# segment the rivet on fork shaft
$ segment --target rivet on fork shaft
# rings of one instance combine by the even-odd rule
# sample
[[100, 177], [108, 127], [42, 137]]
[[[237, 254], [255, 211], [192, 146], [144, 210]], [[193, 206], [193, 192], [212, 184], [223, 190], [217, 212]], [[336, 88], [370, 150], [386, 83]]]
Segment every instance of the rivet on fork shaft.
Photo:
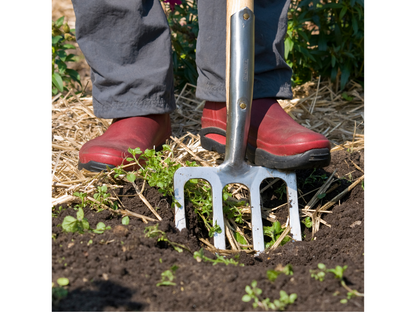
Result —
[[240, 108], [242, 109], [246, 109], [247, 105], [243, 102], [241, 103], [240, 104]]

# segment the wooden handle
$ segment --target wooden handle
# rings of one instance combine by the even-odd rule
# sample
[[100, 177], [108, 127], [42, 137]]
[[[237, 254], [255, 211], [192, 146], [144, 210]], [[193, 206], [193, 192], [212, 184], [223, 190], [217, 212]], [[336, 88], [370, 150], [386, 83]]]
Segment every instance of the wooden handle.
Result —
[[230, 17], [236, 12], [246, 7], [247, 7], [254, 12], [254, 0], [227, 0], [227, 4], [226, 25], [226, 100], [227, 110], [228, 112], [229, 98], [229, 91], [228, 93], [229, 88], [230, 62]]

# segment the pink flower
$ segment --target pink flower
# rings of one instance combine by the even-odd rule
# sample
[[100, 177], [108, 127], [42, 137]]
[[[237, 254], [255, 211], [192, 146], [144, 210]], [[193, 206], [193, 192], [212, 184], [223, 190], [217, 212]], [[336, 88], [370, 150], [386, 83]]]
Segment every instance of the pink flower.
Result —
[[174, 9], [175, 5], [179, 5], [183, 3], [182, 2], [181, 0], [162, 0], [166, 3], [169, 3], [170, 7], [170, 10], [173, 11], [174, 11]]

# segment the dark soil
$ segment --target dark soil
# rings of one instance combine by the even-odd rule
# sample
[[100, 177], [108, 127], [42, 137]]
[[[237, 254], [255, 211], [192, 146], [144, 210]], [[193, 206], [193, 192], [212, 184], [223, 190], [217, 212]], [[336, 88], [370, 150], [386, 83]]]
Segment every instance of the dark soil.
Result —
[[[346, 303], [340, 303], [341, 299], [347, 298], [347, 291], [332, 273], [327, 273], [323, 282], [311, 277], [310, 269], [316, 270], [318, 263], [324, 263], [328, 269], [348, 265], [344, 273], [344, 280], [349, 288], [364, 294], [364, 190], [359, 184], [331, 209], [332, 213], [324, 214], [322, 218], [332, 227], [322, 225], [312, 241], [311, 230], [301, 225], [306, 239], [300, 242], [290, 242], [277, 248], [274, 252], [256, 257], [242, 252], [234, 258], [245, 266], [226, 265], [221, 263], [214, 266], [208, 262], [196, 262], [192, 253], [205, 247], [198, 239], [207, 236], [192, 209], [188, 207], [188, 229], [178, 233], [175, 227], [170, 198], [165, 198], [155, 189], [147, 187], [144, 194], [153, 207], [158, 207], [158, 212], [164, 220], [159, 223], [159, 229], [164, 230], [171, 241], [185, 245], [192, 251], [179, 253], [166, 243], [145, 237], [144, 228], [155, 223], [144, 224], [140, 219], [130, 218], [130, 224], [126, 226], [121, 224], [121, 217], [112, 215], [109, 211], [96, 212], [85, 208], [85, 216], [93, 229], [100, 220], [112, 228], [101, 234], [62, 233], [62, 227], [57, 227], [68, 214], [75, 217], [76, 213], [70, 206], [63, 205], [64, 210], [57, 216], [52, 218], [54, 238], [52, 242], [52, 272], [53, 282], [62, 277], [68, 278], [70, 282], [66, 288], [68, 292], [64, 299], [53, 295], [52, 306], [55, 311], [123, 311], [140, 310], [163, 311], [167, 310], [184, 311], [202, 311], [206, 310], [227, 311], [262, 310], [253, 308], [252, 302], [242, 302], [246, 287], [254, 280], [258, 282], [257, 287], [263, 290], [260, 298], [278, 299], [280, 290], [298, 294], [295, 303], [286, 307], [286, 311], [364, 311], [364, 297], [353, 297]], [[326, 196], [331, 198], [351, 184], [352, 180], [363, 174], [353, 166], [352, 161], [364, 171], [364, 151], [351, 153], [342, 151], [333, 153], [330, 166], [315, 171], [314, 176], [330, 175], [336, 168], [336, 177], [345, 177], [338, 181], [339, 187]], [[127, 210], [151, 217], [155, 217], [136, 195], [134, 189], [128, 184], [117, 192]], [[325, 180], [319, 178], [307, 180], [313, 170], [298, 171], [298, 186], [304, 194], [321, 186]], [[273, 283], [266, 277], [267, 270], [291, 264], [293, 268], [293, 275], [280, 274]], [[175, 275], [175, 286], [156, 286], [161, 280], [161, 273], [170, 269], [174, 265], [178, 266]], [[275, 207], [278, 200], [270, 188], [266, 193], [264, 203], [265, 207]], [[279, 221], [286, 222], [287, 210], [278, 213]], [[204, 255], [215, 258], [213, 254], [205, 250]], [[300, 198], [299, 204], [306, 203]]]

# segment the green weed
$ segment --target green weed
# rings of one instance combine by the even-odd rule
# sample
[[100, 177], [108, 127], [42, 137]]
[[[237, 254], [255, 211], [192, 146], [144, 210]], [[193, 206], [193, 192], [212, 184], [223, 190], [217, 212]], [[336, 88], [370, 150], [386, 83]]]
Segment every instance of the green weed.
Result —
[[[264, 235], [269, 237], [271, 240], [270, 242], [266, 243], [266, 249], [271, 247], [280, 237], [280, 236], [284, 231], [281, 227], [281, 225], [279, 221], [274, 221], [270, 227], [266, 226], [263, 227], [263, 231]], [[288, 242], [290, 241], [290, 237], [286, 236], [282, 241], [281, 245], [283, 245]]]
[[100, 208], [103, 204], [104, 205], [110, 206], [112, 204], [106, 199], [109, 198], [111, 196], [108, 192], [107, 194], [107, 186], [105, 185], [101, 185], [103, 186], [98, 186], [97, 189], [98, 192], [93, 195], [93, 198], [100, 204], [92, 202], [92, 206], [96, 206], [98, 211], [101, 211]]
[[167, 237], [166, 233], [158, 229], [159, 224], [154, 224], [156, 225], [146, 227], [144, 231], [145, 233], [145, 237], [152, 238], [157, 238], [157, 241], [165, 242], [172, 246], [177, 252], [183, 252], [183, 249], [188, 250], [186, 251], [192, 252], [186, 246], [170, 241]]
[[312, 226], [312, 221], [310, 217], [307, 217], [303, 219], [302, 222], [307, 228], [311, 228]]
[[286, 275], [293, 275], [293, 268], [291, 264], [287, 264], [282, 270], [269, 270], [266, 272], [267, 276], [268, 279], [272, 282], [274, 282], [280, 274], [284, 273]]
[[348, 292], [347, 295], [347, 299], [341, 299], [340, 302], [344, 304], [348, 302], [348, 300], [356, 296], [363, 296], [365, 295], [360, 293], [356, 290], [354, 290], [348, 287], [345, 282], [343, 275], [345, 270], [348, 269], [346, 265], [342, 267], [340, 266], [336, 266], [335, 268], [331, 269], [327, 269], [325, 265], [319, 262], [318, 266], [318, 270], [310, 270], [311, 276], [317, 280], [322, 281], [324, 280], [326, 272], [327, 273], [333, 273], [335, 278], [339, 280], [340, 280], [341, 286], [345, 288]]
[[240, 266], [244, 266], [244, 264], [240, 264], [236, 261], [233, 259], [227, 259], [220, 255], [216, 254], [216, 259], [211, 259], [205, 256], [204, 255], [204, 251], [202, 247], [199, 251], [194, 252], [194, 253], [193, 257], [199, 262], [203, 261], [206, 262], [212, 262], [214, 266], [215, 265], [219, 263], [223, 263], [226, 265], [233, 264], [231, 265]]
[[259, 288], [257, 288], [257, 281], [253, 280], [251, 284], [251, 288], [248, 284], [245, 288], [246, 294], [242, 297], [242, 301], [247, 302], [253, 301], [253, 308], [261, 307], [264, 310], [268, 310], [270, 309], [275, 310], [279, 310], [283, 311], [289, 304], [293, 304], [297, 298], [297, 294], [293, 293], [294, 294], [289, 295], [283, 290], [280, 291], [280, 298], [273, 301], [267, 298], [261, 300], [259, 297], [262, 293], [262, 290]]
[[84, 213], [83, 208], [79, 207], [78, 208], [77, 213], [75, 218], [71, 216], [66, 216], [63, 221], [61, 225], [64, 232], [70, 232], [75, 233], [77, 232], [83, 235], [84, 231], [91, 231], [97, 234], [101, 234], [106, 230], [111, 229], [110, 225], [106, 227], [104, 223], [103, 222], [99, 222], [96, 227], [96, 229], [90, 228], [90, 226], [88, 220], [84, 217]]
[[178, 268], [178, 266], [174, 265], [170, 268], [171, 269], [165, 271], [162, 273], [161, 274], [161, 281], [155, 285], [158, 287], [161, 286], [174, 286], [177, 284], [173, 282], [173, 281], [175, 277], [174, 274]]

